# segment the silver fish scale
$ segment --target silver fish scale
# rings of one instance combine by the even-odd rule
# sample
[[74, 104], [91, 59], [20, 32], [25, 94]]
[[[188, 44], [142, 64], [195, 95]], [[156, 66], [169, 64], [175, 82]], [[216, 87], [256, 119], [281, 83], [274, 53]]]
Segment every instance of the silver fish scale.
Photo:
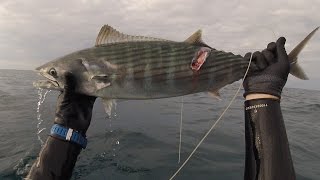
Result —
[[[191, 69], [191, 61], [195, 58], [198, 53], [200, 48], [211, 48], [201, 40], [201, 31], [198, 31], [183, 42], [177, 42], [164, 40], [150, 37], [136, 36], [132, 36], [121, 33], [108, 25], [104, 25], [101, 29], [96, 39], [95, 47], [74, 52], [40, 66], [36, 70], [50, 80], [34, 82], [34, 86], [48, 89], [61, 90], [64, 86], [64, 82], [63, 73], [68, 72], [73, 73], [77, 79], [78, 87], [77, 92], [98, 97], [132, 99], [164, 98], [183, 95], [210, 90], [216, 91], [228, 84], [232, 83], [242, 78], [248, 65], [248, 60], [244, 60], [240, 55], [235, 55], [231, 53], [212, 49], [207, 58], [200, 68], [195, 71]], [[290, 73], [301, 79], [309, 79], [299, 65], [297, 61], [298, 56], [307, 43], [320, 27], [318, 27], [309, 34], [287, 55], [291, 64]], [[53, 77], [49, 74], [52, 68], [56, 70], [58, 76]], [[257, 69], [254, 62], [249, 70]]]
[[242, 77], [249, 61], [244, 61], [241, 56], [228, 53], [222, 51], [212, 50], [204, 64], [198, 72], [193, 72], [190, 67], [191, 62], [200, 46], [191, 45], [187, 43], [175, 42], [147, 41], [149, 42], [132, 42], [108, 44], [90, 49], [92, 57], [89, 59], [103, 59], [111, 63], [120, 66], [124, 74], [120, 79], [116, 80], [114, 85], [101, 91], [113, 91], [110, 94], [116, 98], [126, 98], [126, 93], [129, 99], [133, 97], [137, 99], [169, 97], [187, 94], [194, 92], [204, 91], [210, 89], [218, 89], [225, 85], [238, 80]]

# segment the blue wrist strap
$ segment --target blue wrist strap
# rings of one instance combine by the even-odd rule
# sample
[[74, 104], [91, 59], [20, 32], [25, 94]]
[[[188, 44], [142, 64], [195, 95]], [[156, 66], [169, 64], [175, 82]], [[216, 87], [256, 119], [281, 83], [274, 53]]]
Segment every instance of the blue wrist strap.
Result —
[[67, 128], [61, 125], [55, 124], [54, 124], [51, 129], [50, 134], [52, 136], [62, 140], [69, 141], [73, 142], [79, 145], [84, 149], [86, 148], [87, 143], [87, 139], [84, 137], [78, 132], [70, 128]]

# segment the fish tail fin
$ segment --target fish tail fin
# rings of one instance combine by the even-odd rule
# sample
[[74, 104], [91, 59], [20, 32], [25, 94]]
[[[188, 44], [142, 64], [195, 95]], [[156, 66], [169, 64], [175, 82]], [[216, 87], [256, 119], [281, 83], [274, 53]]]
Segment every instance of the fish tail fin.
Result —
[[296, 77], [303, 80], [307, 80], [309, 79], [308, 77], [302, 68], [298, 63], [298, 56], [299, 54], [308, 42], [316, 32], [319, 28], [318, 26], [316, 29], [315, 29], [309, 34], [305, 38], [305, 39], [300, 42], [288, 55], [289, 60], [291, 64], [290, 70], [290, 74], [291, 74]]

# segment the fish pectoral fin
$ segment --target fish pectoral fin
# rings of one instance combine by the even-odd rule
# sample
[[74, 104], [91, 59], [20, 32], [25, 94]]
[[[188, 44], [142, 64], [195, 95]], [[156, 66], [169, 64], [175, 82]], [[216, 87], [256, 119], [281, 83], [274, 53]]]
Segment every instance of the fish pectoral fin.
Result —
[[142, 41], [170, 41], [168, 40], [158, 38], [141, 36], [134, 36], [122, 33], [118, 31], [112, 27], [108, 25], [104, 25], [100, 30], [98, 36], [97, 35], [95, 46], [99, 46], [100, 45], [113, 43], [122, 42]]
[[98, 90], [100, 90], [110, 86], [111, 84], [109, 81], [108, 83], [102, 82], [95, 82], [96, 88]]
[[111, 116], [112, 110], [115, 105], [116, 105], [116, 101], [113, 99], [106, 98], [102, 98], [102, 104], [103, 102], [105, 112], [110, 116]]
[[219, 94], [219, 91], [215, 90], [211, 91], [208, 91], [208, 92], [210, 96], [215, 98], [219, 100], [223, 100], [221, 98], [220, 92]]
[[81, 63], [84, 67], [88, 74], [88, 75], [90, 78], [91, 79], [95, 76], [93, 72], [98, 72], [100, 71], [100, 67], [99, 66], [90, 64], [88, 61], [83, 58], [81, 59]]
[[97, 80], [104, 81], [108, 79], [109, 79], [110, 75], [106, 74], [98, 74], [100, 75], [95, 75], [90, 78], [93, 80]]
[[100, 90], [107, 87], [111, 85], [111, 83], [110, 76], [106, 74], [99, 74], [101, 75], [96, 75], [91, 77], [90, 79], [93, 81], [94, 81], [95, 85], [97, 90]]

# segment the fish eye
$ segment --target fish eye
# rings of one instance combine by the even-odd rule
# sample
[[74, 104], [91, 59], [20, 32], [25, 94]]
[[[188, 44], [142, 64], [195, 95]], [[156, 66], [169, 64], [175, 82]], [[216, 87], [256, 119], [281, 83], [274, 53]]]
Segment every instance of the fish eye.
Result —
[[57, 76], [57, 73], [55, 69], [53, 68], [52, 67], [49, 71], [49, 74], [55, 77]]

